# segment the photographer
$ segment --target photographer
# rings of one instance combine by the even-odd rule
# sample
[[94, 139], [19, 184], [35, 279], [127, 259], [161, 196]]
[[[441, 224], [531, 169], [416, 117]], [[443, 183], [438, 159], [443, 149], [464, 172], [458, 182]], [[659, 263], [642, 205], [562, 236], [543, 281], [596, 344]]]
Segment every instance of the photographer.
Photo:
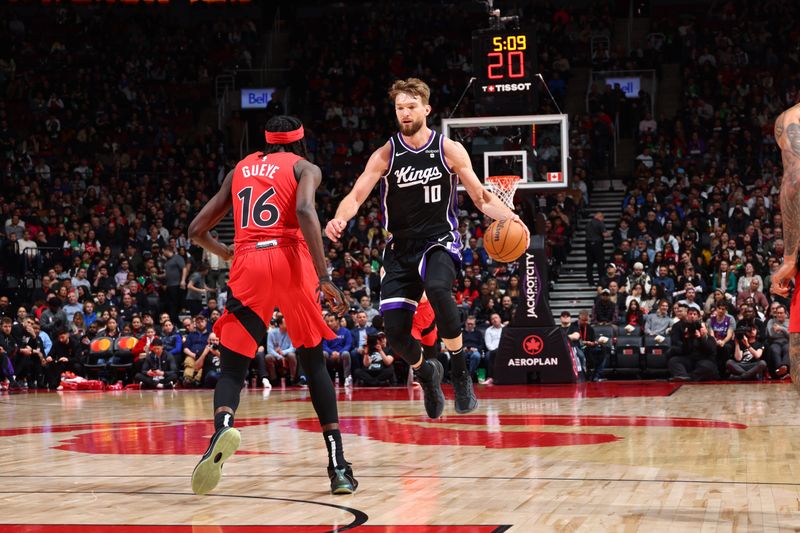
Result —
[[777, 378], [784, 378], [789, 376], [789, 322], [787, 316], [786, 309], [783, 305], [777, 304], [772, 317], [767, 324], [767, 334], [769, 342], [768, 363], [773, 376]]
[[728, 360], [726, 368], [732, 380], [749, 380], [754, 379], [759, 380], [763, 379], [767, 369], [767, 363], [761, 359], [764, 351], [764, 346], [761, 342], [757, 340], [757, 328], [749, 323], [738, 328], [735, 333], [734, 348], [734, 354], [733, 359]]
[[392, 365], [394, 361], [394, 357], [385, 353], [387, 343], [385, 334], [380, 333], [376, 335], [368, 335], [366, 349], [363, 356], [363, 364], [364, 368], [359, 368], [354, 371], [354, 379], [359, 383], [366, 386], [378, 386], [382, 384], [390, 384], [394, 376], [394, 371]]
[[708, 335], [708, 330], [705, 325], [700, 319], [700, 311], [692, 307], [687, 310], [686, 320], [682, 320], [673, 326], [671, 333], [671, 346], [668, 367], [673, 381], [702, 381], [718, 379], [719, 374], [717, 365], [715, 361], [716, 345], [714, 338]]
[[135, 375], [135, 381], [140, 383], [142, 388], [147, 389], [154, 389], [173, 388], [178, 379], [177, 366], [172, 355], [164, 350], [163, 343], [160, 338], [155, 338], [149, 345], [149, 350], [143, 364], [141, 371]]
[[65, 372], [72, 372], [76, 374], [80, 373], [81, 366], [80, 361], [83, 350], [80, 343], [75, 337], [71, 336], [66, 329], [56, 331], [56, 339], [48, 356], [44, 359], [45, 371], [48, 383], [51, 389], [57, 389], [61, 387], [61, 375]]
[[207, 344], [195, 362], [194, 366], [196, 371], [202, 370], [202, 386], [209, 388], [213, 388], [216, 384], [221, 374], [219, 338], [212, 331], [209, 335]]

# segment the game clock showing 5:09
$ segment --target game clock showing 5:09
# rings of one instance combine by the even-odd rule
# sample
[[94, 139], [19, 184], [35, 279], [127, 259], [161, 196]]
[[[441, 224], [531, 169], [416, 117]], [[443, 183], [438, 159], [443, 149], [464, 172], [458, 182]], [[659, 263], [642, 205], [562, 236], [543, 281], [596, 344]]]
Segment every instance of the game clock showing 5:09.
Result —
[[529, 104], [534, 92], [535, 60], [536, 56], [535, 41], [528, 32], [517, 30], [507, 31], [481, 31], [473, 33], [473, 61], [476, 90], [479, 102], [483, 101], [484, 111], [488, 110], [514, 112], [514, 105], [525, 107]]

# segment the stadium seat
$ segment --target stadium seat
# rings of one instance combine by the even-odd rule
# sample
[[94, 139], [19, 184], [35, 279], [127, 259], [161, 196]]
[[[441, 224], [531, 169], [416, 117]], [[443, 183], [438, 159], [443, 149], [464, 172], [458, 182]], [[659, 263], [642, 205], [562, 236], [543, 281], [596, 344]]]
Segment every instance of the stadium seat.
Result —
[[[107, 337], [96, 337], [89, 345], [89, 349], [84, 367], [88, 375], [98, 375], [107, 368], [109, 360], [113, 354], [114, 344], [114, 339]], [[104, 360], [104, 363], [98, 363], [99, 360]]]
[[642, 336], [624, 335], [617, 338], [614, 345], [614, 357], [613, 359], [615, 371], [629, 372], [634, 371], [637, 375], [640, 374], [643, 368], [642, 354], [641, 349], [643, 345]]
[[670, 346], [670, 340], [667, 336], [662, 343], [657, 342], [654, 336], [647, 336], [644, 338], [645, 356], [645, 369], [648, 374], [663, 374], [668, 373], [667, 359]]
[[123, 373], [130, 379], [133, 366], [133, 357], [132, 350], [137, 342], [137, 338], [130, 336], [122, 336], [117, 338], [114, 344], [114, 354], [117, 358], [118, 362], [109, 364], [109, 368], [116, 373]]

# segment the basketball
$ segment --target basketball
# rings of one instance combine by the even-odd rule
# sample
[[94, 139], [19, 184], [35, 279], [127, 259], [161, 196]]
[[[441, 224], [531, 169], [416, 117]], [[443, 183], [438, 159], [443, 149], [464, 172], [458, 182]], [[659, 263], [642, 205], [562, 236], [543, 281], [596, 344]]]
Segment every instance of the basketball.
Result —
[[483, 245], [488, 255], [495, 261], [506, 263], [512, 262], [519, 258], [525, 251], [527, 247], [526, 233], [522, 223], [518, 221], [508, 220], [497, 220], [488, 227], [483, 239]]

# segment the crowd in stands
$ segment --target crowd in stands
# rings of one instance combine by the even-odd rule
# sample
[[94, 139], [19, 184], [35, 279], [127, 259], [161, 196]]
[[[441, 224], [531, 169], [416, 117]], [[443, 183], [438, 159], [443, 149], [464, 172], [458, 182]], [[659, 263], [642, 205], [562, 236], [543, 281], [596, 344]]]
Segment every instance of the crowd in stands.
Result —
[[798, 7], [792, 2], [754, 3], [730, 1], [717, 13], [698, 13], [697, 17], [665, 17], [655, 25], [666, 35], [665, 57], [682, 65], [683, 91], [675, 118], [643, 116], [636, 131], [638, 147], [634, 175], [627, 188], [621, 220], [611, 233], [615, 250], [604, 269], [591, 322], [650, 336], [660, 335], [670, 341], [669, 370], [673, 379], [758, 379], [788, 377], [788, 299], [770, 293], [771, 277], [780, 265], [784, 252], [779, 196], [782, 174], [779, 150], [773, 138], [773, 121], [782, 111], [798, 102], [797, 54], [783, 57], [790, 44], [789, 21], [796, 19]]
[[[115, 13], [112, 8], [58, 7], [23, 17], [5, 9], [4, 52], [0, 52], [0, 204], [5, 229], [0, 237], [0, 381], [57, 389], [62, 374], [94, 375], [108, 383], [133, 382], [152, 388], [213, 386], [219, 370], [218, 343], [210, 329], [225, 307], [227, 264], [199, 250], [185, 237], [188, 224], [236, 160], [231, 141], [213, 126], [198, 127], [198, 109], [213, 108], [213, 78], [230, 64], [253, 64], [261, 31], [251, 19], [205, 18], [190, 28], [174, 22], [165, 11]], [[724, 11], [724, 20], [664, 21], [668, 44], [622, 60], [615, 50], [609, 60], [639, 65], [654, 58], [677, 57], [685, 68], [684, 103], [674, 120], [641, 115], [638, 164], [614, 238], [618, 249], [602, 281], [597, 306], [574, 324], [580, 334], [603, 320], [620, 328], [630, 325], [665, 336], [664, 319], [649, 318], [665, 299], [669, 310], [698, 307], [710, 318], [721, 301], [734, 321], [758, 324], [756, 343], [766, 343], [771, 375], [781, 375], [785, 355], [774, 329], [778, 302], [769, 295], [769, 277], [782, 253], [776, 194], [781, 180], [778, 153], [770, 138], [772, 118], [796, 96], [798, 76], [774, 60], [780, 45], [766, 46], [764, 38], [788, 40], [788, 34], [761, 23], [781, 16], [741, 2]], [[305, 38], [291, 41], [287, 110], [305, 120], [309, 152], [325, 176], [317, 201], [321, 221], [328, 220], [371, 154], [397, 127], [385, 92], [394, 79], [416, 74], [432, 86], [432, 126], [449, 114], [471, 74], [469, 29], [487, 25], [485, 13], [432, 2], [413, 10], [385, 2], [361, 13], [356, 32], [349, 6], [305, 10], [291, 23]], [[352, 309], [344, 318], [326, 317], [338, 337], [323, 346], [333, 378], [343, 385], [404, 382], [405, 370], [386, 344], [377, 307], [382, 250], [386, 243], [376, 194], [365, 203], [341, 243], [326, 243], [331, 276], [351, 297]], [[463, 267], [453, 294], [462, 314], [471, 372], [492, 374], [490, 360], [520, 298], [520, 281], [515, 264], [494, 264], [480, 245], [487, 223], [465, 196], [460, 196], [459, 231], [465, 244]], [[609, 173], [614, 95], [592, 104], [591, 113], [570, 117], [571, 173], [576, 194], [549, 195], [545, 201], [547, 246], [556, 267], [566, 256], [574, 229], [589, 198], [592, 177]], [[587, 11], [558, 9], [546, 2], [522, 11], [522, 20], [537, 27], [539, 65], [557, 100], [563, 105], [571, 67], [592, 64], [589, 40], [595, 30], [611, 31], [614, 25], [606, 3], [593, 3]], [[252, 375], [258, 386], [304, 382], [279, 312], [253, 361]], [[579, 338], [594, 371], [609, 359], [604, 347]], [[733, 44], [725, 30], [735, 24], [747, 38]], [[114, 340], [112, 350], [94, 350], [91, 344], [100, 337]], [[470, 115], [469, 94], [455, 114]], [[725, 349], [737, 363], [738, 348], [726, 340]], [[133, 347], [115, 343], [121, 337], [134, 338]], [[543, 98], [541, 114], [554, 111]]]

